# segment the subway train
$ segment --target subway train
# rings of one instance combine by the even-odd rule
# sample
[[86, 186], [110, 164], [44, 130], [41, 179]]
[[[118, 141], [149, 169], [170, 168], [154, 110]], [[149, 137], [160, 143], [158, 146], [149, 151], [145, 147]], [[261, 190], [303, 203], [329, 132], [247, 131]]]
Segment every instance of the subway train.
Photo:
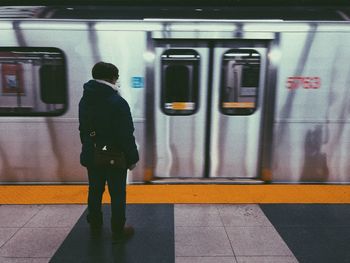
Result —
[[70, 184], [87, 182], [86, 170], [78, 163], [81, 147], [78, 128], [78, 104], [83, 92], [83, 84], [90, 79], [92, 66], [99, 61], [114, 63], [121, 70], [118, 85], [121, 95], [129, 102], [134, 122], [136, 139], [141, 159], [127, 179], [131, 183], [350, 183], [350, 11], [338, 9], [285, 9], [223, 8], [217, 7], [191, 8], [93, 6], [1, 6], [0, 14], [0, 184]]

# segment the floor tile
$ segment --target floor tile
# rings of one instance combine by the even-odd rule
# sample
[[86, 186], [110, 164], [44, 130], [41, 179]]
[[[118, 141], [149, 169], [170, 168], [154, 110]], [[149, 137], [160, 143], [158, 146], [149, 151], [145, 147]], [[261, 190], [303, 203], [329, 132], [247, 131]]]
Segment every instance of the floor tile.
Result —
[[177, 257], [175, 261], [175, 263], [237, 263], [237, 262], [234, 257]]
[[0, 262], [3, 263], [49, 263], [50, 259], [51, 258], [8, 258], [0, 257]]
[[234, 252], [236, 256], [260, 256], [267, 255], [265, 256], [286, 255], [293, 255], [288, 247], [273, 227], [226, 227], [227, 232], [233, 248]]
[[0, 256], [7, 257], [52, 257], [55, 252], [66, 237], [71, 229], [69, 228], [22, 228], [2, 247], [0, 249]]
[[0, 227], [21, 227], [27, 223], [34, 215], [40, 211], [43, 207], [42, 205], [0, 205]]
[[0, 228], [0, 248], [14, 235], [19, 228]]
[[47, 205], [34, 216], [24, 227], [72, 227], [77, 221], [85, 210], [87, 205]]
[[137, 204], [128, 204], [126, 208], [127, 222], [134, 227], [135, 233], [131, 238], [121, 245], [112, 245], [111, 232], [109, 221], [111, 216], [111, 205], [103, 205], [102, 210], [104, 221], [100, 237], [96, 239], [91, 239], [89, 226], [86, 220], [86, 210], [82, 215], [60, 247], [52, 258], [50, 263], [76, 263], [80, 262], [89, 263], [167, 263], [175, 263], [174, 230], [174, 208], [172, 204], [159, 204], [153, 205], [147, 204], [141, 205]]
[[175, 226], [223, 226], [219, 213], [217, 206], [213, 205], [175, 205], [174, 215], [175, 217]]
[[272, 226], [272, 225], [258, 205], [219, 205], [218, 208], [220, 216], [225, 227], [226, 226]]
[[350, 263], [350, 227], [280, 227], [278, 230], [285, 241], [287, 243], [297, 259], [302, 262], [307, 262], [314, 263], [312, 262], [323, 263], [333, 262], [340, 263]]
[[[126, 208], [127, 222], [135, 226], [147, 229], [151, 231], [160, 227], [171, 228], [173, 229], [174, 225], [174, 205], [166, 204], [147, 204], [143, 205], [139, 204], [135, 205], [136, 204], [128, 204]], [[108, 217], [110, 217], [110, 205], [107, 206], [108, 213], [105, 217], [108, 224]]]
[[261, 208], [271, 221], [274, 222], [274, 225], [285, 226], [330, 226], [334, 225], [341, 226], [350, 226], [350, 205], [346, 204], [333, 205], [317, 204], [267, 204], [265, 205], [260, 205]]
[[175, 256], [229, 256], [233, 255], [233, 252], [226, 234], [224, 227], [175, 227]]
[[331, 262], [342, 263], [350, 263], [350, 205], [338, 205], [292, 204], [290, 205], [261, 205], [262, 209], [269, 219], [274, 225], [275, 228], [299, 261], [305, 263], [327, 263]]
[[298, 263], [298, 262], [295, 257], [287, 256], [282, 257], [280, 256], [273, 256], [275, 257], [269, 256], [260, 256], [258, 257], [237, 257], [237, 262], [240, 263]]

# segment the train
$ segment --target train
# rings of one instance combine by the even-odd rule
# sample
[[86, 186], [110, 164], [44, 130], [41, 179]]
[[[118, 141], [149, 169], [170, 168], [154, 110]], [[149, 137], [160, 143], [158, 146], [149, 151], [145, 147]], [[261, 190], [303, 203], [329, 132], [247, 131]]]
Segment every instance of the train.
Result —
[[244, 8], [244, 13], [236, 9], [214, 7], [178, 9], [150, 7], [33, 6], [1, 6], [0, 14], [0, 184], [78, 184], [87, 182], [86, 169], [79, 164], [81, 145], [79, 137], [78, 104], [83, 92], [83, 84], [91, 78], [91, 69], [96, 62], [103, 61], [115, 64], [119, 69], [118, 89], [130, 105], [135, 127], [135, 136], [141, 159], [135, 169], [129, 172], [128, 183], [305, 183], [346, 184], [350, 182], [350, 17], [346, 10], [334, 10], [327, 16], [323, 8], [317, 18], [317, 8], [301, 17], [299, 9], [271, 10], [264, 15], [257, 9]]

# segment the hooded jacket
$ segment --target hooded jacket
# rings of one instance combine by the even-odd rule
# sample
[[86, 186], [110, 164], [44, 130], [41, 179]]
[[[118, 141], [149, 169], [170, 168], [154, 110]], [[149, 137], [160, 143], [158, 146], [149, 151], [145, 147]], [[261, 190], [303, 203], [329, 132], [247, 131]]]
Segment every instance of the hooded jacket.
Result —
[[80, 137], [82, 145], [82, 149], [80, 157], [80, 161], [83, 166], [88, 167], [92, 165], [93, 157], [93, 141], [89, 135], [90, 131], [95, 130], [96, 132], [96, 144], [111, 145], [123, 151], [126, 157], [127, 167], [137, 163], [139, 159], [138, 151], [133, 133], [134, 129], [132, 118], [129, 106], [125, 99], [122, 98], [117, 91], [113, 90], [113, 88], [105, 84], [97, 82], [96, 80], [91, 80], [84, 84], [84, 90], [83, 95], [79, 103], [79, 125]]

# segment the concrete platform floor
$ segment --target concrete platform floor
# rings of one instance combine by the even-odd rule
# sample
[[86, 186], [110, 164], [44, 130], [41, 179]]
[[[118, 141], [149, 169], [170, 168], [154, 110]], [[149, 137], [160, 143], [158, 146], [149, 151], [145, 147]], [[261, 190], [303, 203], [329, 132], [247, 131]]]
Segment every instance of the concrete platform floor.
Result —
[[[305, 225], [300, 218], [304, 215], [309, 216], [311, 221], [316, 219], [311, 216], [299, 211], [311, 211], [309, 207], [286, 205], [269, 205], [261, 206], [252, 204], [248, 205], [207, 204], [177, 204], [175, 205], [128, 205], [127, 213], [136, 230], [135, 236], [129, 241], [125, 243], [125, 247], [132, 246], [132, 252], [141, 255], [135, 262], [129, 257], [124, 258], [122, 262], [139, 263], [148, 262], [153, 263], [146, 257], [142, 257], [143, 249], [141, 244], [166, 237], [166, 241], [158, 240], [157, 248], [150, 252], [155, 254], [162, 250], [162, 245], [170, 247], [171, 260], [161, 261], [158, 257], [157, 262], [176, 263], [279, 263], [316, 262], [310, 257], [304, 256], [308, 251], [308, 246], [305, 242], [305, 252], [299, 253], [298, 243], [305, 241], [302, 232], [313, 227]], [[86, 205], [0, 205], [0, 263], [33, 263], [60, 262], [93, 262], [85, 250], [84, 244], [89, 238], [89, 230], [85, 221]], [[340, 228], [345, 236], [341, 239], [344, 243], [334, 245], [342, 250], [343, 254], [338, 255], [333, 262], [349, 262], [350, 256], [350, 220], [350, 206], [344, 205], [337, 208], [346, 208]], [[109, 224], [104, 225], [104, 238], [99, 241], [107, 254], [114, 249], [110, 239], [109, 230]], [[62, 255], [70, 253], [70, 245], [63, 246], [66, 241], [75, 242], [74, 246], [83, 248], [77, 250], [82, 255], [76, 254], [71, 261], [62, 259]], [[326, 241], [315, 238], [310, 249], [310, 254], [317, 253], [317, 245]], [[338, 215], [328, 215], [331, 222], [326, 223], [334, 230], [337, 226], [335, 219]], [[105, 218], [109, 217], [109, 205], [104, 205]], [[104, 262], [120, 262], [106, 256]], [[155, 231], [159, 225], [159, 234], [149, 235], [150, 231]], [[285, 221], [290, 217], [297, 224], [293, 225]], [[335, 210], [330, 206], [326, 206], [327, 212]], [[162, 222], [171, 221], [166, 228]], [[318, 205], [316, 210], [320, 212], [323, 206]], [[173, 211], [168, 215], [162, 215], [167, 211]], [[299, 235], [299, 239], [295, 239], [295, 234]], [[73, 230], [80, 226], [80, 231]], [[144, 223], [148, 220], [155, 223]], [[318, 224], [319, 232], [322, 226]], [[332, 262], [323, 260], [317, 262]], [[109, 218], [104, 221], [109, 223]]]

